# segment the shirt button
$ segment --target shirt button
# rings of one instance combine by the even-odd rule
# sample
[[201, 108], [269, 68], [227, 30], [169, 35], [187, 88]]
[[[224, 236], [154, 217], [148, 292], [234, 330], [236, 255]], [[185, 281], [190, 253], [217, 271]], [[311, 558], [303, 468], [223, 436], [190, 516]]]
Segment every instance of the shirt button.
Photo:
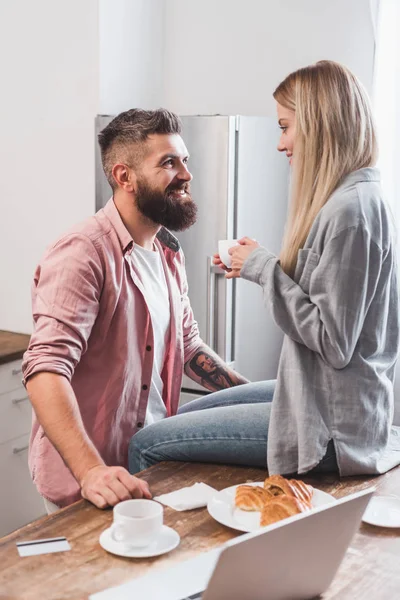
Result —
[[146, 345], [146, 350], [149, 351], [151, 351], [152, 348], [149, 344], [147, 347]]
[[149, 387], [145, 384], [142, 386], [142, 390], [146, 391], [148, 388]]
[[142, 422], [138, 422], [137, 425], [138, 428], [142, 428], [143, 427], [143, 423]]

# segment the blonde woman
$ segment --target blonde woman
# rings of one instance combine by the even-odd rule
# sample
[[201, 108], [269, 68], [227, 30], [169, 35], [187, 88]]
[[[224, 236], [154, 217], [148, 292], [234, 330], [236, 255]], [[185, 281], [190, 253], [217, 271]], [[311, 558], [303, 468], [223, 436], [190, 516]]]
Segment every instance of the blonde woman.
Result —
[[285, 335], [269, 426], [268, 465], [272, 473], [307, 472], [320, 462], [330, 442], [333, 446], [341, 475], [373, 474], [382, 473], [400, 463], [400, 439], [396, 428], [392, 428], [394, 371], [399, 345], [399, 303], [393, 226], [382, 196], [379, 172], [376, 168], [377, 148], [374, 126], [367, 96], [359, 82], [349, 70], [335, 62], [323, 61], [290, 74], [274, 92], [282, 135], [277, 150], [286, 153], [292, 165], [293, 185], [290, 215], [281, 254], [279, 259], [250, 239], [244, 237], [240, 247], [232, 249], [232, 270], [226, 277], [241, 277], [261, 285], [268, 305], [276, 322]]
[[[393, 378], [399, 343], [399, 301], [392, 222], [382, 197], [379, 172], [375, 167], [377, 156], [376, 136], [368, 98], [360, 83], [348, 69], [334, 62], [323, 61], [290, 74], [274, 91], [281, 134], [278, 150], [286, 153], [292, 166], [291, 208], [282, 249], [279, 258], [247, 237], [230, 250], [233, 265], [226, 278], [241, 277], [260, 285], [275, 321], [285, 334], [276, 382], [257, 382], [222, 391], [184, 406], [179, 415], [142, 431], [133, 438], [137, 443], [131, 447], [132, 472], [161, 460], [196, 460], [261, 465], [267, 463], [270, 474], [338, 471], [341, 476], [382, 473], [400, 463], [400, 431], [393, 427]], [[190, 420], [193, 410], [204, 408], [204, 417], [209, 424], [208, 439], [200, 439]], [[223, 267], [219, 256], [215, 255], [214, 263]]]

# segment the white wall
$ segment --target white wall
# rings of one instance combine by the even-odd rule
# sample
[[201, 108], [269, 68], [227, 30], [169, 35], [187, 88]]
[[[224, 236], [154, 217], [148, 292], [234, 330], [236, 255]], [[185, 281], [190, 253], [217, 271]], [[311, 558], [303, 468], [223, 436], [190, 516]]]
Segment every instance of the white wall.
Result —
[[0, 70], [1, 74], [0, 125], [0, 329], [31, 332], [30, 286], [34, 269], [46, 246], [72, 224], [94, 212], [94, 118], [98, 110], [98, 29], [97, 0], [69, 0], [65, 2], [50, 0], [15, 0], [0, 2]]
[[150, 109], [158, 108], [162, 102], [163, 80], [163, 62], [165, 27], [165, 0], [99, 0], [100, 60], [100, 114], [116, 114], [134, 107], [140, 107]]
[[200, 1], [168, 0], [166, 14], [166, 33], [164, 66], [164, 102], [170, 108], [181, 114], [215, 113], [232, 114], [275, 115], [275, 106], [271, 95], [277, 84], [291, 71], [321, 59], [330, 59], [342, 62], [354, 71], [371, 93], [372, 89], [374, 42], [369, 0], [204, 0]]
[[134, 106], [152, 108], [163, 105], [182, 114], [211, 113], [274, 114], [273, 89], [287, 73], [300, 66], [322, 58], [337, 59], [352, 68], [370, 91], [372, 86], [373, 38], [368, 0], [336, 0], [332, 2], [316, 0], [84, 0], [55, 1], [51, 0], [0, 2], [0, 71], [2, 75], [2, 93], [0, 97], [0, 309], [0, 329], [29, 332], [31, 327], [30, 286], [34, 269], [46, 246], [71, 225], [94, 212], [94, 141], [93, 118], [98, 113], [116, 113]]
[[[378, 165], [381, 171], [383, 189], [388, 201], [391, 205], [398, 232], [398, 264], [400, 265], [400, 184], [398, 176], [398, 154], [397, 150], [400, 133], [400, 114], [399, 110], [400, 90], [400, 40], [398, 34], [398, 29], [400, 22], [400, 3], [396, 0], [385, 0], [381, 5], [379, 22], [375, 77], [375, 108], [380, 147], [380, 155]], [[394, 392], [396, 400], [395, 424], [400, 425], [400, 360], [397, 361]]]

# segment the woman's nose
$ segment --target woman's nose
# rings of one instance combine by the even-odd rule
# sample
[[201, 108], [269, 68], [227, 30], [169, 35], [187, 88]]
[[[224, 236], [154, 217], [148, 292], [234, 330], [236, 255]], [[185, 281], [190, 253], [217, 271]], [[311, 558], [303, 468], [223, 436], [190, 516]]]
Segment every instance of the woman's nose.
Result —
[[286, 151], [286, 147], [282, 140], [283, 139], [280, 139], [278, 144], [277, 149], [279, 152], [283, 152]]

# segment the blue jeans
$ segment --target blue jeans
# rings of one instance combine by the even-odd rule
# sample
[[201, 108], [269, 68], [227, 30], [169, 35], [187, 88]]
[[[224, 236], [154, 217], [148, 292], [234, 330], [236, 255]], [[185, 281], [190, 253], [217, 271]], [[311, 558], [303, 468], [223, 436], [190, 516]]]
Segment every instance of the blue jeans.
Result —
[[[177, 415], [147, 426], [132, 437], [129, 448], [129, 471], [134, 474], [162, 461], [201, 462], [250, 466], [263, 468], [267, 468], [267, 449], [268, 429], [271, 406], [276, 382], [272, 380], [251, 383], [227, 389], [204, 396], [186, 404], [180, 408]], [[333, 444], [329, 444], [326, 456], [313, 471], [324, 472], [337, 470]]]

